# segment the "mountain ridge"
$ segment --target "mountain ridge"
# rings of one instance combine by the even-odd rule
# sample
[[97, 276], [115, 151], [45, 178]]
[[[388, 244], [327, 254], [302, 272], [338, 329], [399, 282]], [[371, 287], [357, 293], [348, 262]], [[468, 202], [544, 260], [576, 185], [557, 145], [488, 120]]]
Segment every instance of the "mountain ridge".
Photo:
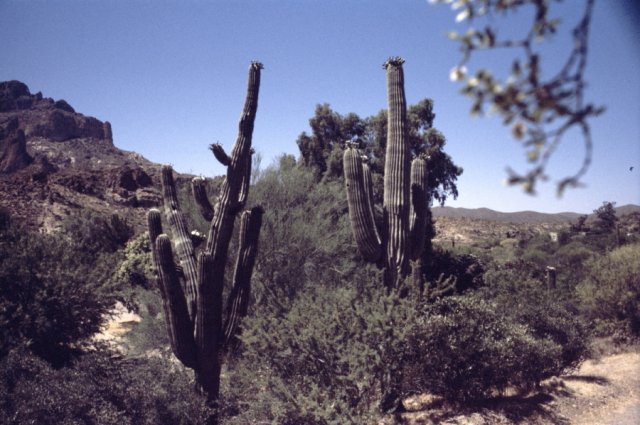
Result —
[[[438, 206], [432, 208], [432, 213], [434, 218], [442, 217], [453, 218], [464, 218], [477, 220], [510, 223], [527, 223], [532, 224], [541, 223], [566, 224], [576, 220], [579, 216], [586, 215], [591, 219], [595, 213], [583, 214], [572, 212], [548, 213], [538, 212], [529, 210], [513, 212], [501, 212], [486, 207], [476, 208], [453, 207], [447, 206]], [[640, 206], [631, 204], [615, 207], [617, 215], [620, 216], [636, 212], [640, 212]]]

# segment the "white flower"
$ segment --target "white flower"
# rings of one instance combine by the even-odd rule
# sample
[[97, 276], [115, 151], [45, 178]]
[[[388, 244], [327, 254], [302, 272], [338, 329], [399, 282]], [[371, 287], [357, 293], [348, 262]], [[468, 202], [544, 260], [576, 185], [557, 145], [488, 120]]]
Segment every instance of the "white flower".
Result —
[[461, 80], [465, 76], [467, 72], [467, 68], [464, 66], [457, 66], [453, 68], [452, 68], [449, 74], [449, 77], [451, 81], [457, 81]]
[[455, 19], [456, 22], [461, 22], [469, 17], [469, 9], [464, 9], [464, 10], [458, 13]]

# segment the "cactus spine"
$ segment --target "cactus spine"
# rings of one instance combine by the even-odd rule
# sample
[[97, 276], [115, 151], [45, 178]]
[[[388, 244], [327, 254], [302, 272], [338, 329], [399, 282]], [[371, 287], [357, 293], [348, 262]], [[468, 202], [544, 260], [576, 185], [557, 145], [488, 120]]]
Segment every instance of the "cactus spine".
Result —
[[427, 163], [425, 158], [419, 157], [411, 161], [411, 153], [407, 138], [406, 102], [404, 90], [403, 58], [390, 58], [384, 65], [387, 75], [388, 113], [388, 129], [384, 175], [383, 214], [380, 232], [375, 225], [371, 193], [369, 168], [354, 146], [348, 146], [344, 154], [345, 181], [352, 229], [356, 243], [365, 260], [377, 263], [384, 269], [384, 283], [387, 288], [397, 287], [400, 281], [407, 276], [410, 268], [410, 260], [417, 260], [424, 249], [424, 237], [427, 214]]
[[164, 212], [173, 236], [173, 247], [169, 236], [163, 234], [160, 211], [154, 208], [148, 212], [148, 227], [154, 262], [158, 273], [157, 281], [162, 296], [167, 328], [173, 352], [182, 363], [195, 371], [197, 388], [215, 405], [218, 400], [222, 354], [236, 338], [241, 320], [247, 311], [251, 276], [254, 266], [263, 211], [260, 206], [241, 213], [240, 240], [232, 288], [227, 303], [224, 321], [222, 296], [228, 251], [236, 215], [243, 209], [248, 195], [252, 154], [251, 143], [259, 90], [261, 63], [253, 62], [250, 67], [247, 95], [239, 126], [239, 134], [231, 155], [227, 155], [219, 144], [210, 147], [218, 161], [227, 167], [226, 177], [221, 186], [220, 194], [214, 207], [207, 199], [205, 179], [195, 178], [192, 182], [192, 191], [203, 217], [211, 223], [205, 248], [197, 255], [183, 214], [180, 210], [171, 166], [162, 166], [162, 177]]

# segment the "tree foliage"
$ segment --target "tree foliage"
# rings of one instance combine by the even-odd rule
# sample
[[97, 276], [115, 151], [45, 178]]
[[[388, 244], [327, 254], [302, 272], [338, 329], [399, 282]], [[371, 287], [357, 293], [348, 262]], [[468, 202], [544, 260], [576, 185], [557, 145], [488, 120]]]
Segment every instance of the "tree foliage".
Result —
[[[297, 140], [303, 165], [312, 169], [318, 178], [343, 178], [342, 154], [346, 142], [355, 142], [367, 154], [373, 175], [375, 195], [380, 199], [382, 192], [382, 179], [387, 132], [387, 110], [382, 110], [378, 114], [363, 119], [353, 113], [342, 115], [332, 110], [328, 104], [317, 105], [314, 115], [309, 121], [313, 134], [302, 133]], [[407, 111], [408, 139], [413, 157], [423, 153], [428, 158], [430, 199], [443, 204], [449, 195], [455, 199], [458, 195], [456, 180], [462, 173], [462, 168], [455, 164], [452, 159], [444, 150], [446, 140], [443, 134], [433, 127], [435, 116], [432, 99], [424, 99], [414, 105], [409, 106]]]
[[595, 217], [594, 226], [594, 231], [601, 233], [612, 233], [616, 231], [616, 227], [619, 220], [616, 214], [615, 207], [615, 203], [609, 202], [603, 202], [603, 205], [598, 208], [594, 211]]
[[[460, 62], [451, 72], [450, 79], [463, 81], [462, 93], [470, 97], [472, 101], [471, 114], [481, 114], [488, 106], [500, 114], [505, 124], [511, 126], [512, 135], [524, 148], [531, 168], [522, 174], [509, 168], [508, 183], [522, 185], [525, 192], [533, 194], [539, 181], [547, 180], [546, 168], [551, 158], [570, 130], [576, 128], [581, 132], [584, 154], [580, 168], [557, 182], [557, 191], [560, 196], [567, 187], [577, 187], [591, 164], [592, 144], [589, 121], [603, 112], [604, 108], [585, 101], [584, 91], [586, 86], [584, 76], [587, 61], [589, 29], [593, 12], [594, 0], [585, 0], [583, 15], [571, 32], [573, 47], [560, 67], [552, 71], [542, 68], [547, 62], [542, 50], [540, 42], [553, 36], [560, 26], [560, 20], [553, 15], [550, 1], [528, 0], [505, 1], [501, 0], [431, 0], [432, 3], [448, 3], [457, 13], [456, 22], [468, 21], [468, 28], [464, 33], [450, 32], [449, 37], [458, 42], [462, 56]], [[503, 80], [488, 69], [480, 69], [472, 75], [467, 75], [466, 65], [470, 63], [473, 54], [479, 51], [493, 51], [506, 49], [512, 51], [514, 57], [510, 70], [498, 70], [497, 75], [508, 73], [508, 77]], [[509, 16], [520, 10], [530, 12], [531, 24], [518, 35], [510, 38], [499, 38], [498, 16], [505, 18], [505, 27], [509, 22]], [[486, 24], [483, 29], [475, 29], [474, 23]]]

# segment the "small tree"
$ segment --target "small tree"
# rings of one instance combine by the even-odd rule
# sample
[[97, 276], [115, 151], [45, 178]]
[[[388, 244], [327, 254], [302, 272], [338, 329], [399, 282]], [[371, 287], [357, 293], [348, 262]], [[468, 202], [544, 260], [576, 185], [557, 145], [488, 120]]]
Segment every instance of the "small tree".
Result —
[[614, 233], [619, 219], [616, 215], [615, 207], [615, 203], [611, 202], [603, 202], [603, 205], [595, 210], [594, 209], [595, 219], [594, 226], [594, 230], [600, 233]]

